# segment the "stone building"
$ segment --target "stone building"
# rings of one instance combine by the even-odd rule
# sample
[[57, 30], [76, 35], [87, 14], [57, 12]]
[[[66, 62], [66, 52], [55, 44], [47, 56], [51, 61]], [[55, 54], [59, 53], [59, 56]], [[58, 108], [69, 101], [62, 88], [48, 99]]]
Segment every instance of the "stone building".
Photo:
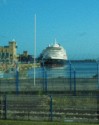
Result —
[[18, 56], [18, 61], [22, 63], [29, 63], [33, 62], [33, 58], [31, 54], [30, 56], [28, 53], [28, 51], [23, 51], [23, 53]]
[[9, 45], [7, 46], [0, 46], [0, 62], [7, 63], [12, 63], [17, 60], [17, 56], [16, 51], [17, 50], [16, 41], [14, 40], [10, 41], [9, 40]]

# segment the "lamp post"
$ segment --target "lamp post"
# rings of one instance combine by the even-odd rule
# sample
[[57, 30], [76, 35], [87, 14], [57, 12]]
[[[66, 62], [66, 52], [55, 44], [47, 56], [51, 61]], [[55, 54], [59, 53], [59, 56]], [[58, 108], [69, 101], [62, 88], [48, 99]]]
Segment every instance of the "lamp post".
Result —
[[34, 20], [34, 87], [36, 84], [35, 76], [36, 77], [35, 75], [36, 71], [35, 69], [36, 57], [36, 15], [35, 13]]

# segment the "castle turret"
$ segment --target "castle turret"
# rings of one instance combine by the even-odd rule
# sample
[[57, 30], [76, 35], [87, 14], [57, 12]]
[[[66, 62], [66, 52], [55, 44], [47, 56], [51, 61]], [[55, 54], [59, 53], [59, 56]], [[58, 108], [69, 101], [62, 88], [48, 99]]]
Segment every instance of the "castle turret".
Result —
[[15, 61], [17, 57], [16, 51], [17, 47], [16, 42], [14, 39], [11, 41], [9, 41], [9, 52], [11, 61]]

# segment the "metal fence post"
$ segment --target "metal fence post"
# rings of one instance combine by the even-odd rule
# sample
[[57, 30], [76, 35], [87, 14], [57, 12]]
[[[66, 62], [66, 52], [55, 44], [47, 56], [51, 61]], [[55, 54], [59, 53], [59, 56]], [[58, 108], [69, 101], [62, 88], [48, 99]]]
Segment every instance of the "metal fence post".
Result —
[[97, 61], [97, 77], [96, 75], [97, 81], [97, 87], [99, 90], [99, 65]]
[[72, 90], [72, 82], [71, 81], [72, 75], [71, 62], [69, 62], [70, 68], [69, 69], [70, 75], [70, 79], [69, 77], [70, 81], [70, 94]]
[[52, 96], [50, 96], [50, 121], [53, 121], [53, 106], [52, 108], [53, 105], [52, 100]]
[[97, 92], [97, 119], [98, 121], [97, 122], [99, 123], [99, 89]]
[[42, 67], [43, 79], [43, 84], [42, 82], [43, 86], [43, 93], [45, 90], [45, 68], [44, 63], [44, 59], [42, 57]]
[[3, 119], [6, 120], [7, 118], [7, 99], [6, 95], [4, 95], [3, 106]]
[[19, 70], [17, 66], [16, 68], [16, 93], [18, 96], [19, 92]]
[[76, 96], [76, 71], [74, 69], [74, 96]]
[[43, 80], [42, 85], [43, 83], [43, 91], [44, 93], [45, 83], [45, 70], [43, 66], [42, 70]]
[[47, 79], [47, 71], [45, 71], [45, 92], [47, 93], [48, 88]]
[[97, 80], [97, 114], [98, 124], [99, 122], [99, 65], [97, 61], [97, 78], [96, 76]]

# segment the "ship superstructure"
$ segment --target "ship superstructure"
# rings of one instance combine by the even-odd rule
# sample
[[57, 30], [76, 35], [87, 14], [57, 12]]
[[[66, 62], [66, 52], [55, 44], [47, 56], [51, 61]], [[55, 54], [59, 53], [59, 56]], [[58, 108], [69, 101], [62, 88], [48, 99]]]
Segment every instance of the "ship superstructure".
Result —
[[41, 63], [42, 67], [43, 65], [46, 66], [64, 66], [62, 65], [66, 64], [67, 56], [66, 51], [59, 43], [55, 42], [53, 45], [49, 45], [49, 46], [45, 48], [41, 54], [42, 59]]

